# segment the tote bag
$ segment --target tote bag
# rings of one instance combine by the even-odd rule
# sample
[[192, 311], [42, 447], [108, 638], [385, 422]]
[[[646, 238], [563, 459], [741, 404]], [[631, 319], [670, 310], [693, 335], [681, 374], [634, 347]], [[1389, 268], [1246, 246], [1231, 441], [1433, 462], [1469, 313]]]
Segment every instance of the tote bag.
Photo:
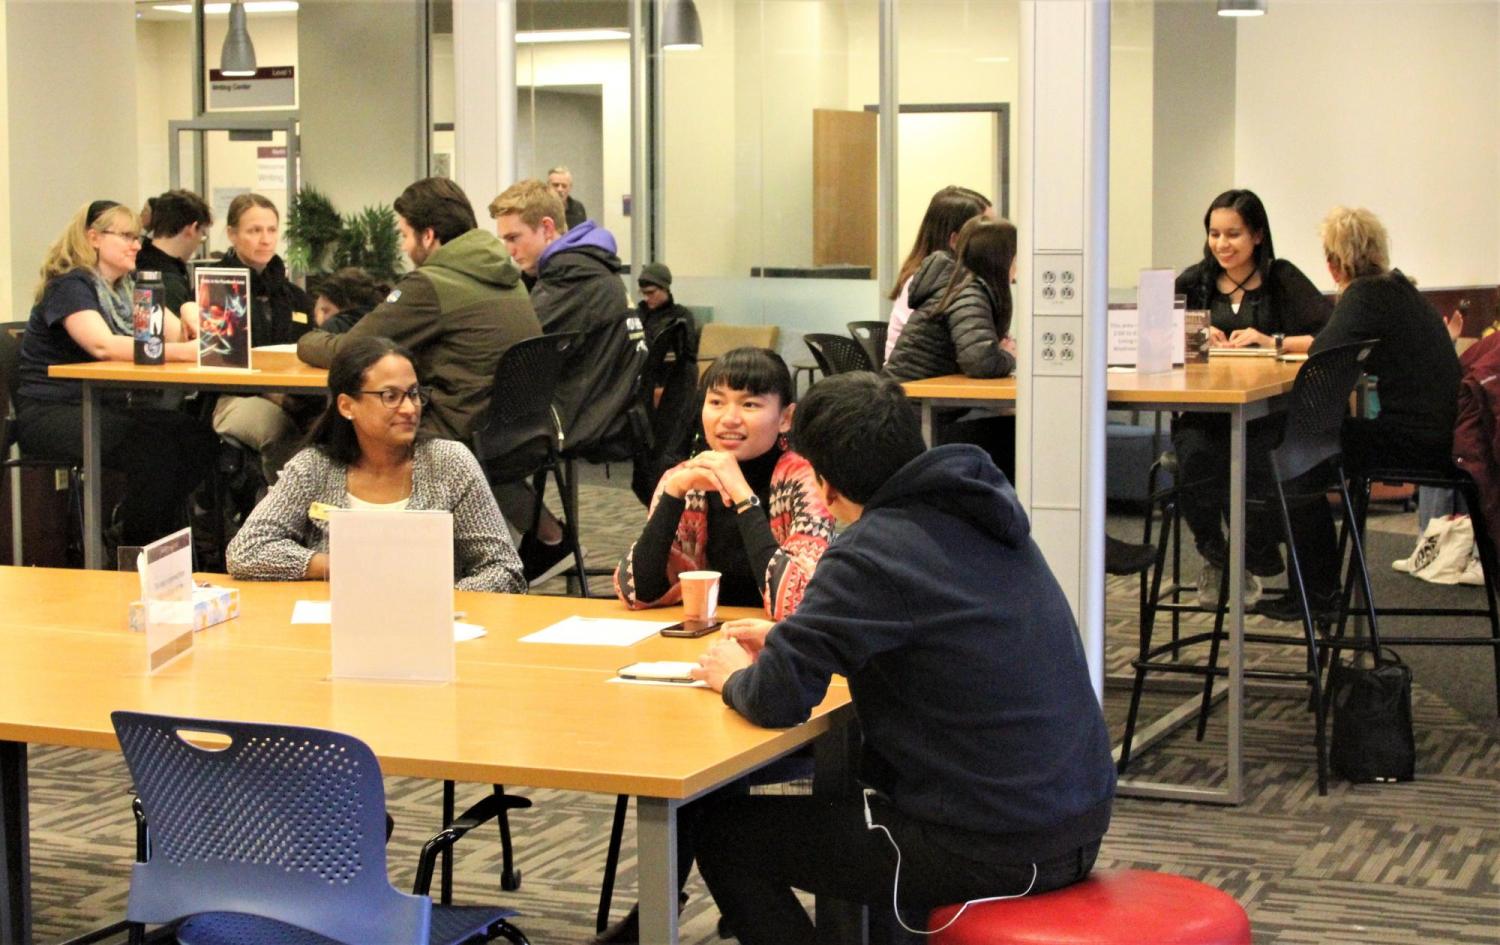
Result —
[[1414, 780], [1415, 750], [1411, 702], [1412, 671], [1394, 652], [1387, 649], [1375, 655], [1373, 667], [1365, 668], [1358, 665], [1358, 653], [1352, 663], [1336, 662], [1331, 668], [1333, 727], [1330, 749], [1330, 763], [1334, 771], [1349, 781], [1357, 783], [1388, 783]]

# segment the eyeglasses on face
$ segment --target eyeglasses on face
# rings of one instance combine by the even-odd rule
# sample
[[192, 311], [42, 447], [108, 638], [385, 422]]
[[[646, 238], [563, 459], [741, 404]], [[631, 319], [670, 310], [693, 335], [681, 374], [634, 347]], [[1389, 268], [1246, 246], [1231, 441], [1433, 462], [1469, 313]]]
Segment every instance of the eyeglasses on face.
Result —
[[402, 390], [391, 388], [385, 388], [377, 390], [361, 390], [357, 393], [377, 396], [384, 407], [391, 409], [397, 409], [408, 398], [419, 407], [425, 407], [430, 401], [430, 395], [428, 391], [419, 385], [415, 385], [408, 389]]
[[131, 233], [109, 230], [102, 230], [101, 233], [116, 236], [121, 238], [128, 244], [133, 244], [137, 245], [142, 244], [143, 238], [140, 232]]

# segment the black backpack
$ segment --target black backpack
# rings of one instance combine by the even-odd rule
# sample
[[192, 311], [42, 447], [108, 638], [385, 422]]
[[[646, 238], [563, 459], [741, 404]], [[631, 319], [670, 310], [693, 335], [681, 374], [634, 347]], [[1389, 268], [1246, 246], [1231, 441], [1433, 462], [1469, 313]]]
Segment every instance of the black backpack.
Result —
[[663, 327], [652, 340], [643, 377], [642, 400], [649, 418], [649, 438], [640, 443], [633, 459], [632, 489], [642, 504], [648, 505], [661, 474], [690, 455], [701, 412], [701, 402], [697, 389], [696, 341], [692, 324], [677, 322]]
[[572, 354], [567, 370], [584, 374], [576, 390], [578, 401], [570, 419], [569, 405], [559, 403], [559, 413], [564, 419], [562, 450], [565, 456], [593, 463], [619, 462], [634, 457], [642, 438], [649, 438], [649, 417], [641, 398], [642, 374], [647, 362], [648, 350], [641, 322], [632, 310], [588, 331]]

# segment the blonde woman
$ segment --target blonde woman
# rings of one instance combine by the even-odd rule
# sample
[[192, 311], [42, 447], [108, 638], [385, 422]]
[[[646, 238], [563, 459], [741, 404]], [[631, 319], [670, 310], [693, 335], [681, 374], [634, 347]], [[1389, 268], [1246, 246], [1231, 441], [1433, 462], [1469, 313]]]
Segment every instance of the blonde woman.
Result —
[[[81, 463], [83, 429], [80, 382], [48, 377], [49, 366], [94, 360], [133, 360], [132, 277], [142, 236], [135, 212], [114, 201], [100, 200], [80, 209], [46, 255], [20, 352], [20, 382], [16, 400], [18, 439], [26, 456]], [[100, 425], [103, 466], [124, 472], [129, 482], [121, 510], [122, 544], [147, 544], [186, 522], [186, 498], [211, 470], [218, 443], [212, 432], [187, 413], [132, 405], [122, 397], [105, 401]], [[173, 361], [196, 361], [196, 328], [165, 312], [166, 359]]]
[[[1375, 465], [1442, 471], [1450, 470], [1461, 369], [1446, 322], [1403, 273], [1391, 267], [1388, 232], [1369, 209], [1336, 206], [1327, 214], [1320, 227], [1326, 262], [1339, 294], [1332, 317], [1313, 342], [1312, 353], [1337, 345], [1376, 341], [1363, 369], [1379, 378], [1380, 413], [1374, 418], [1347, 417], [1342, 430], [1343, 462], [1350, 476]], [[1337, 561], [1333, 516], [1323, 514], [1304, 551], [1298, 537], [1299, 554], [1303, 561]], [[1332, 610], [1338, 592], [1336, 571], [1319, 568], [1320, 581], [1308, 576], [1308, 598], [1314, 615]], [[1263, 603], [1259, 611], [1276, 619], [1301, 620], [1300, 603], [1290, 595]]]

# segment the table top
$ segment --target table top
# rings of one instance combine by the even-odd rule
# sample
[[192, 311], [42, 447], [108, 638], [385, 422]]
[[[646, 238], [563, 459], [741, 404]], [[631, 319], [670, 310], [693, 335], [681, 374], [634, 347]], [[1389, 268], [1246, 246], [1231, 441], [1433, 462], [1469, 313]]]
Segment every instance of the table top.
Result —
[[[115, 750], [110, 710], [131, 709], [214, 719], [267, 721], [336, 729], [370, 743], [388, 774], [674, 798], [690, 797], [826, 733], [849, 709], [847, 687], [836, 683], [807, 724], [789, 729], [759, 729], [725, 706], [717, 695], [705, 689], [611, 683], [616, 668], [641, 659], [694, 659], [715, 637], [684, 641], [653, 636], [630, 648], [519, 643], [519, 638], [571, 614], [666, 621], [681, 620], [680, 607], [630, 614], [616, 601], [457, 592], [454, 605], [489, 631], [485, 638], [457, 644], [457, 680], [450, 684], [402, 683], [330, 679], [329, 627], [289, 624], [292, 606], [297, 599], [326, 600], [329, 586], [320, 582], [258, 583], [207, 577], [241, 590], [241, 618], [199, 632], [190, 653], [153, 676], [145, 674], [145, 636], [125, 629], [127, 604], [137, 586], [134, 576], [105, 572], [0, 567], [0, 653], [0, 739]], [[729, 608], [723, 616], [751, 616], [754, 610]]]
[[[1122, 406], [1133, 404], [1250, 404], [1288, 393], [1301, 366], [1301, 362], [1283, 362], [1273, 358], [1228, 358], [1211, 360], [1206, 364], [1191, 364], [1158, 374], [1115, 372], [1107, 374], [1108, 401], [1111, 405]], [[903, 388], [912, 399], [949, 400], [1013, 404], [1017, 396], [1015, 378], [977, 379], [957, 374], [903, 383]]]
[[129, 361], [97, 361], [48, 367], [48, 376], [121, 386], [185, 386], [206, 389], [220, 388], [253, 390], [258, 389], [283, 391], [310, 388], [321, 390], [327, 387], [327, 370], [302, 363], [292, 352], [254, 350], [251, 357], [252, 368], [248, 370], [204, 366], [188, 363], [171, 363], [151, 366], [137, 365]]

